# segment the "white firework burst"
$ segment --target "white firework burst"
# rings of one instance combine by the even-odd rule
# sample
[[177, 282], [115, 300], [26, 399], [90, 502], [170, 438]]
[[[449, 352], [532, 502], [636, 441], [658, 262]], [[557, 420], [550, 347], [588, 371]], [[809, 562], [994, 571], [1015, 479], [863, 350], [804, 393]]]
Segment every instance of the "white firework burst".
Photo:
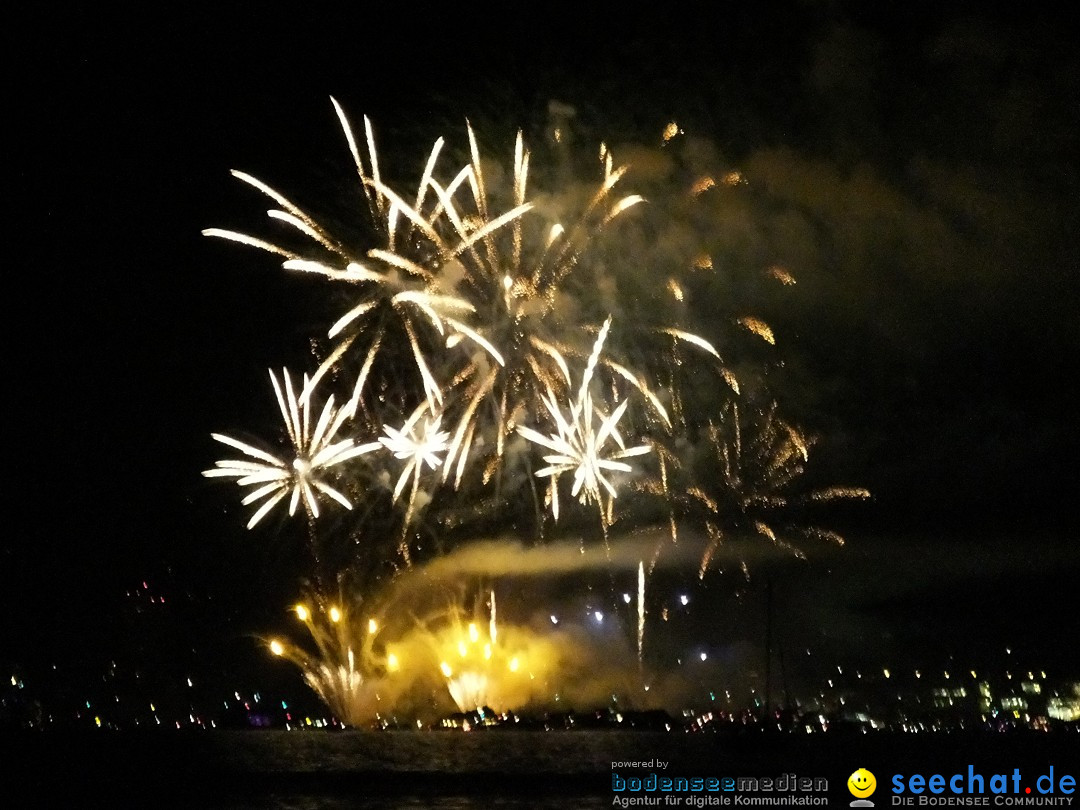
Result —
[[[567, 227], [533, 215], [534, 204], [527, 199], [530, 158], [521, 131], [515, 140], [510, 198], [487, 188], [477, 137], [467, 123], [469, 163], [443, 171], [444, 138], [435, 140], [416, 188], [395, 189], [381, 171], [372, 124], [366, 116], [358, 138], [338, 101], [331, 99], [346, 139], [378, 238], [378, 245], [357, 255], [326, 227], [278, 191], [242, 171], [232, 174], [270, 199], [276, 206], [268, 216], [297, 234], [305, 245], [297, 248], [227, 229], [209, 228], [203, 233], [277, 254], [288, 271], [311, 273], [348, 284], [356, 292], [353, 305], [328, 329], [335, 346], [312, 377], [311, 386], [357, 348], [367, 354], [352, 397], [354, 409], [391, 323], [401, 327], [396, 337], [409, 346], [429, 411], [445, 413], [452, 435], [442, 476], [460, 485], [475, 437], [492, 427], [494, 458], [486, 459], [484, 482], [502, 462], [506, 440], [524, 403], [537, 403], [548, 388], [562, 396], [570, 384], [562, 354], [568, 351], [558, 306], [559, 294], [593, 236], [644, 199], [636, 194], [615, 197], [615, 189], [629, 167], [614, 165], [611, 152], [602, 146], [603, 180]], [[611, 370], [639, 389], [669, 428], [668, 415], [644, 379], [611, 362]], [[477, 348], [448, 364], [441, 350], [464, 343]]]
[[522, 200], [513, 209], [477, 225], [459, 213], [452, 198], [467, 181], [476, 190], [478, 169], [468, 166], [459, 170], [444, 188], [433, 176], [445, 140], [438, 138], [430, 152], [421, 181], [411, 203], [381, 178], [371, 122], [364, 118], [367, 152], [366, 163], [345, 113], [336, 100], [332, 99], [352, 156], [382, 245], [357, 256], [315, 219], [268, 184], [235, 169], [231, 174], [271, 199], [280, 207], [267, 212], [271, 218], [290, 227], [307, 239], [314, 254], [304, 255], [286, 246], [232, 230], [216, 228], [204, 229], [204, 235], [226, 239], [280, 255], [286, 270], [311, 273], [354, 285], [358, 293], [356, 303], [329, 328], [328, 336], [338, 344], [311, 379], [312, 386], [350, 349], [360, 334], [372, 335], [369, 352], [377, 352], [382, 340], [384, 325], [379, 314], [389, 312], [400, 322], [407, 337], [430, 408], [442, 403], [442, 392], [432, 372], [433, 360], [426, 352], [425, 331], [431, 330], [446, 342], [473, 341], [497, 363], [504, 362], [495, 347], [462, 320], [476, 311], [472, 303], [448, 291], [441, 270], [449, 265], [456, 266], [463, 253], [476, 253], [477, 244], [489, 240], [494, 232], [517, 220], [533, 207]]
[[[311, 396], [297, 396], [288, 369], [282, 369], [283, 387], [272, 370], [270, 377], [292, 449], [290, 456], [276, 456], [247, 443], [222, 434], [212, 434], [214, 439], [243, 453], [247, 458], [219, 460], [214, 468], [203, 472], [205, 477], [233, 477], [239, 487], [251, 490], [242, 499], [243, 506], [262, 502], [246, 525], [251, 529], [281, 500], [290, 495], [289, 514], [294, 515], [301, 500], [313, 519], [319, 516], [319, 495], [323, 495], [351, 510], [352, 504], [344, 494], [327, 482], [324, 474], [331, 468], [380, 448], [378, 443], [357, 444], [353, 438], [338, 439], [338, 433], [350, 414], [347, 408], [336, 408], [331, 394], [313, 426], [311, 416]], [[309, 390], [309, 382], [305, 374], [303, 390]]]
[[442, 463], [441, 454], [447, 452], [449, 433], [440, 430], [441, 416], [431, 417], [426, 415], [426, 409], [421, 407], [412, 414], [400, 430], [385, 424], [383, 430], [386, 435], [378, 441], [393, 453], [395, 457], [406, 462], [395, 487], [393, 498], [397, 500], [410, 476], [417, 480], [425, 464], [434, 470], [439, 468]]
[[595, 503], [599, 504], [602, 521], [606, 526], [610, 509], [604, 509], [604, 497], [606, 493], [610, 503], [618, 494], [608, 475], [613, 472], [632, 472], [632, 467], [621, 459], [647, 454], [652, 450], [649, 445], [627, 447], [617, 426], [630, 402], [626, 398], [608, 415], [594, 405], [590, 391], [590, 384], [611, 324], [609, 317], [600, 331], [587, 364], [577, 396], [563, 411], [550, 389], [542, 400], [556, 427], [556, 431], [546, 436], [528, 427], [519, 427], [518, 431], [525, 439], [553, 452], [543, 457], [549, 465], [536, 472], [536, 476], [551, 478], [550, 493], [553, 517], [559, 519], [558, 480], [563, 473], [573, 473], [571, 495], [584, 504]]
[[380, 443], [393, 453], [396, 458], [406, 461], [394, 489], [393, 500], [397, 500], [411, 479], [411, 488], [399, 542], [399, 551], [407, 565], [412, 566], [408, 543], [408, 531], [414, 517], [421, 473], [425, 465], [436, 471], [444, 461], [441, 456], [448, 448], [449, 433], [440, 430], [441, 415], [433, 417], [427, 414], [426, 406], [422, 405], [413, 412], [400, 430], [384, 424], [384, 436], [379, 439]]

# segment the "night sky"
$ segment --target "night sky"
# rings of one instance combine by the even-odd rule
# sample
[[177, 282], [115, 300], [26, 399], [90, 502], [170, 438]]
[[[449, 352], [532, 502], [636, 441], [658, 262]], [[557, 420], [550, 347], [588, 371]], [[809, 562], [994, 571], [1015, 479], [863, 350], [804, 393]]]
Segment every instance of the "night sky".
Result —
[[794, 3], [653, 5], [652, 10], [502, 7], [486, 24], [457, 4], [432, 17], [420, 9], [242, 14], [236, 11], [104, 14], [96, 8], [38, 14], [18, 28], [7, 71], [8, 304], [8, 528], [0, 539], [3, 582], [0, 662], [36, 664], [121, 648], [123, 595], [148, 578], [197, 605], [162, 649], [207, 632], [222, 646], [279, 621], [296, 579], [285, 574], [288, 540], [246, 531], [233, 491], [199, 476], [220, 455], [209, 435], [265, 418], [266, 370], [305, 356], [308, 338], [323, 321], [315, 291], [262, 254], [201, 236], [203, 227], [243, 228], [265, 207], [228, 174], [241, 168], [304, 202], [345, 193], [349, 158], [329, 100], [334, 95], [354, 119], [370, 115], [386, 148], [418, 162], [439, 134], [461, 140], [465, 118], [503, 143], [515, 128], [542, 133], [552, 99], [575, 107], [579, 143], [652, 143], [672, 120], [745, 175], [756, 196], [724, 235], [730, 254], [750, 262], [783, 261], [799, 278], [796, 295], [766, 313], [777, 334], [785, 405], [823, 438], [816, 459], [823, 480], [868, 487], [875, 497], [829, 516], [850, 544], [800, 565], [776, 565], [793, 647], [805, 636], [846, 656], [845, 634], [892, 657], [914, 648], [970, 649], [984, 657], [1007, 643], [1076, 676], [1080, 559], [1075, 520], [1080, 435], [1075, 388], [1080, 292], [1080, 59], [1074, 27], [1041, 3], [865, 4], [806, 0]]

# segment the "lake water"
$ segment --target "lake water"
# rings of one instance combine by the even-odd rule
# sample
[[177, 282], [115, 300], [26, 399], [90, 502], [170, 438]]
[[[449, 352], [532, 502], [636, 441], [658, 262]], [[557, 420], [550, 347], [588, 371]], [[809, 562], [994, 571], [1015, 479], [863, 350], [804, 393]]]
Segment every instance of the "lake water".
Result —
[[[659, 760], [669, 763], [668, 774], [707, 776], [777, 776], [783, 773], [828, 778], [830, 805], [846, 807], [851, 798], [844, 787], [848, 775], [860, 766], [879, 773], [879, 780], [894, 772], [946, 772], [972, 763], [985, 774], [1019, 767], [1034, 774], [1051, 763], [1075, 772], [1080, 758], [1080, 734], [1062, 735], [891, 737], [880, 735], [698, 735], [608, 731], [536, 732], [289, 732], [269, 730], [150, 734], [115, 733], [67, 734], [31, 733], [4, 738], [0, 771], [6, 794], [26, 797], [3, 806], [55, 806], [59, 797], [94, 797], [92, 804], [112, 807], [319, 808], [432, 808], [436, 810], [612, 807], [612, 763]], [[615, 766], [616, 773], [631, 774], [633, 769]]]

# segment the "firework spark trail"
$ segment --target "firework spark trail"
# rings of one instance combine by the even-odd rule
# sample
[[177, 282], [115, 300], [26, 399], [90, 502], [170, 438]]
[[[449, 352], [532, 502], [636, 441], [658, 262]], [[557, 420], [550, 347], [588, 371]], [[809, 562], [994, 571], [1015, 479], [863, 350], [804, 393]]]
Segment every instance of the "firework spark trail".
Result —
[[643, 666], [644, 654], [645, 610], [645, 588], [646, 582], [645, 577], [644, 562], [639, 560], [638, 569], [637, 621], [637, 648], [639, 669]]
[[290, 493], [289, 514], [294, 515], [300, 500], [313, 518], [320, 516], [317, 493], [325, 495], [348, 509], [353, 508], [348, 498], [328, 483], [323, 476], [330, 468], [379, 448], [377, 443], [356, 444], [352, 438], [337, 439], [338, 434], [350, 415], [348, 409], [335, 408], [333, 394], [328, 398], [316, 423], [312, 429], [310, 399], [301, 400], [297, 397], [288, 371], [283, 369], [284, 392], [272, 370], [270, 377], [292, 449], [292, 459], [278, 457], [246, 443], [222, 434], [212, 434], [214, 439], [245, 454], [246, 460], [222, 460], [217, 462], [215, 468], [202, 472], [205, 477], [234, 477], [238, 486], [256, 488], [243, 498], [242, 504], [247, 505], [263, 501], [246, 525], [251, 529], [280, 501]]

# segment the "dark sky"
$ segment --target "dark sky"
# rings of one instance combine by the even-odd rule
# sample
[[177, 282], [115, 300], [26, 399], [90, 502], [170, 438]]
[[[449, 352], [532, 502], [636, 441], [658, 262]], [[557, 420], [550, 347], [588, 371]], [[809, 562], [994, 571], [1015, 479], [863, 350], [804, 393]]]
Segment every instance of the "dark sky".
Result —
[[[170, 565], [178, 588], [236, 593], [238, 581], [260, 586], [237, 597], [240, 613], [278, 602], [265, 580], [284, 552], [245, 533], [227, 495], [198, 475], [217, 456], [209, 435], [252, 418], [251, 391], [265, 387], [265, 368], [284, 363], [312, 331], [304, 291], [264, 258], [200, 236], [202, 227], [241, 227], [258, 209], [227, 172], [240, 168], [286, 191], [316, 196], [348, 158], [328, 98], [334, 94], [355, 119], [365, 113], [418, 156], [437, 135], [458, 132], [466, 115], [480, 127], [542, 127], [551, 98], [576, 107], [583, 139], [646, 142], [671, 119], [747, 176], [756, 193], [717, 238], [731, 261], [760, 262], [773, 255], [800, 271], [800, 298], [769, 313], [788, 359], [784, 379], [789, 403], [825, 436], [820, 456], [827, 473], [873, 490], [874, 501], [836, 516], [851, 538], [851, 568], [891, 586], [846, 602], [850, 582], [841, 578], [832, 593], [835, 626], [911, 628], [943, 604], [998, 604], [989, 624], [1015, 634], [1035, 590], [1045, 624], [1076, 635], [1076, 599], [1064, 585], [1080, 566], [1074, 517], [1079, 443], [1073, 378], [1078, 348], [1080, 59], [1071, 22], [1039, 3], [886, 4], [808, 2], [655, 6], [651, 11], [503, 8], [485, 19], [454, 6], [432, 17], [418, 11], [243, 13], [231, 10], [104, 14], [92, 7], [40, 15], [17, 28], [7, 75], [9, 285], [8, 529], [0, 543], [8, 656], [19, 660], [97, 633], [118, 593]], [[1024, 587], [1002, 604], [1011, 571], [1022, 569]], [[959, 636], [978, 623], [978, 613], [960, 621]], [[958, 565], [985, 553], [985, 569]]]

